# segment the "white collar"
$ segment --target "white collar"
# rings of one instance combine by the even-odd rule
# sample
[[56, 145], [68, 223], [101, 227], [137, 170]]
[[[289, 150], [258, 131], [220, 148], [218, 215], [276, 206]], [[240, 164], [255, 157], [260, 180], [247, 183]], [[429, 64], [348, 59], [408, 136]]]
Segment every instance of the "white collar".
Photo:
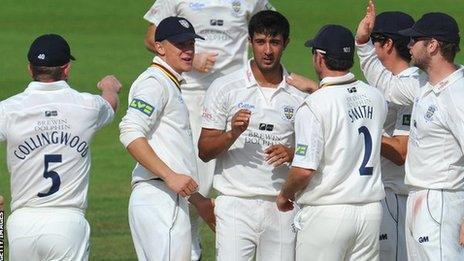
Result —
[[459, 79], [463, 78], [464, 74], [464, 66], [460, 65], [459, 68], [444, 79], [432, 86], [429, 82], [427, 83], [435, 93], [439, 93], [455, 82]]
[[320, 82], [319, 86], [323, 87], [324, 86], [339, 85], [353, 82], [354, 80], [355, 82], [355, 75], [350, 72], [348, 72], [348, 73], [342, 76], [330, 77], [324, 77]]
[[[248, 88], [255, 87], [259, 87], [259, 85], [254, 76], [251, 67], [251, 62], [254, 60], [252, 59], [253, 58], [249, 59], [246, 65], [245, 71], [245, 75], [246, 87]], [[281, 89], [288, 90], [289, 87], [285, 80], [286, 78], [289, 74], [288, 72], [283, 65], [281, 65], [283, 70], [282, 77], [283, 75], [282, 80], [279, 84], [276, 89]]]
[[30, 82], [25, 90], [26, 92], [31, 91], [53, 91], [71, 88], [66, 81], [62, 80], [58, 81], [52, 82], [44, 82], [34, 81]]
[[153, 63], [159, 64], [168, 69], [170, 73], [174, 75], [179, 82], [181, 82], [185, 79], [180, 75], [182, 74], [177, 73], [172, 67], [161, 58], [157, 56], [156, 55], [153, 59]]

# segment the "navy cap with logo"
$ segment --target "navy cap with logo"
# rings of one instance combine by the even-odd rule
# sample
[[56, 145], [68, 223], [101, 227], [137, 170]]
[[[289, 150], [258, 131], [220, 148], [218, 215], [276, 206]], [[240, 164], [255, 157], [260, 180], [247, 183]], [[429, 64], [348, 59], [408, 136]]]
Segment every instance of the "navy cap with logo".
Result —
[[411, 28], [406, 29], [399, 32], [402, 35], [407, 36], [412, 38], [425, 37], [435, 38], [437, 40], [451, 43], [455, 43], [459, 44], [460, 40], [459, 31], [458, 25], [455, 19], [448, 15], [443, 13], [437, 12], [433, 12], [424, 14]]
[[187, 19], [180, 17], [176, 17], [172, 16], [164, 19], [159, 23], [156, 29], [155, 36], [155, 41], [160, 42], [164, 40], [168, 40], [175, 43], [179, 43], [196, 38], [204, 40], [204, 38], [196, 34], [193, 26]]
[[352, 60], [354, 56], [354, 39], [353, 35], [350, 30], [340, 25], [336, 25], [330, 24], [322, 27], [317, 34], [314, 39], [308, 40], [305, 44], [305, 46], [310, 48], [317, 49], [324, 51], [327, 56], [338, 59], [343, 60]]
[[46, 34], [40, 36], [33, 41], [28, 52], [28, 59], [32, 66], [36, 66], [55, 67], [64, 65], [75, 59], [71, 54], [69, 45], [64, 38], [56, 34]]
[[407, 14], [402, 12], [393, 11], [391, 12], [383, 12], [376, 16], [375, 22], [372, 34], [378, 34], [385, 35], [391, 38], [396, 39], [403, 37], [405, 37], [399, 34], [399, 31], [412, 27], [414, 24], [414, 20], [411, 16]]

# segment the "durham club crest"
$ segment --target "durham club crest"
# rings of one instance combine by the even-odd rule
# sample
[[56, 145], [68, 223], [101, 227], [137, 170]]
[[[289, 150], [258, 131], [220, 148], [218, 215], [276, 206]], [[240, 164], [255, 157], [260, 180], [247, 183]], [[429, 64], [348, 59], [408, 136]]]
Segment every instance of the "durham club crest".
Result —
[[295, 111], [294, 107], [290, 106], [284, 106], [283, 109], [283, 113], [284, 119], [288, 120], [292, 120], [294, 116], [294, 109]]

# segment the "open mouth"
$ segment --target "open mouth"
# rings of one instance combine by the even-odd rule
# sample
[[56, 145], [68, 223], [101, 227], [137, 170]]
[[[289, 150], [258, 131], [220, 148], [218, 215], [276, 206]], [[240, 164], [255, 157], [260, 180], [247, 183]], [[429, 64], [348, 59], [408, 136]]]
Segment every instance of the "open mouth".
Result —
[[192, 57], [182, 57], [181, 59], [186, 62], [192, 62], [193, 58], [192, 60]]

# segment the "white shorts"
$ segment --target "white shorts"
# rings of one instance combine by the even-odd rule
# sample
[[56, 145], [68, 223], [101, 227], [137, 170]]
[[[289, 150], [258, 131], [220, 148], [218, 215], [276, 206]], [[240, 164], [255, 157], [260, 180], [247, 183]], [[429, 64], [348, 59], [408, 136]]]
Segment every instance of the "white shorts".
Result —
[[406, 239], [408, 255], [409, 260], [421, 260], [444, 261], [464, 260], [464, 248], [459, 245], [459, 236], [461, 220], [464, 216], [464, 191], [425, 190], [410, 192], [407, 203], [406, 226]]
[[83, 211], [69, 208], [23, 208], [15, 210], [9, 217], [7, 221], [7, 226], [9, 245], [9, 257], [11, 261], [22, 261], [26, 260], [30, 261], [55, 260], [70, 260], [75, 261], [88, 260], [90, 228]]
[[396, 194], [391, 189], [385, 188], [386, 197], [381, 202], [383, 210], [383, 215], [381, 224], [379, 238], [380, 242], [380, 261], [407, 261], [407, 257], [405, 237], [405, 223], [406, 209], [407, 195]]
[[139, 182], [134, 185], [129, 201], [129, 223], [134, 245], [137, 255], [139, 261], [183, 261], [190, 260], [190, 247], [191, 241], [190, 226], [187, 201], [168, 188], [163, 181], [153, 180]]
[[379, 260], [379, 230], [382, 214], [382, 208], [380, 202], [366, 204], [348, 205], [304, 206], [296, 219], [300, 229], [297, 234], [296, 253], [296, 261], [338, 261], [342, 260], [365, 261]]
[[217, 197], [215, 204], [216, 226], [216, 261], [229, 261], [253, 260], [256, 252], [256, 260], [271, 261], [289, 261], [294, 260], [295, 238], [295, 234], [292, 230], [291, 226], [293, 222], [294, 215], [296, 211], [292, 211], [284, 213], [279, 211], [275, 202], [275, 197], [251, 198], [242, 198], [222, 195]]

